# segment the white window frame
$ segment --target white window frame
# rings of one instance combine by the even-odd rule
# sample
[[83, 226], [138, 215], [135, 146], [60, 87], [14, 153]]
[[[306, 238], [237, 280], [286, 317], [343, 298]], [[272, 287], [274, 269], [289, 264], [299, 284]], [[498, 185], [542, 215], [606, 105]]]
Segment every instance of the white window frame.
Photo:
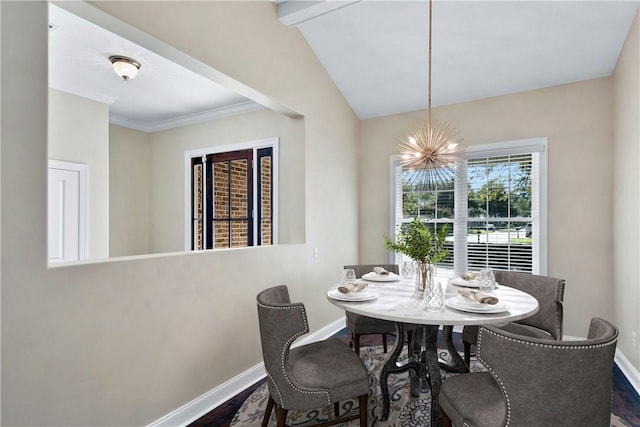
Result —
[[[532, 252], [533, 256], [532, 273], [546, 275], [548, 271], [548, 239], [547, 235], [548, 197], [548, 138], [544, 137], [468, 146], [457, 164], [458, 169], [455, 187], [455, 213], [453, 230], [455, 242], [459, 242], [463, 239], [455, 239], [459, 234], [467, 235], [467, 172], [466, 165], [467, 159], [481, 157], [489, 157], [527, 153], [533, 153], [532, 166], [537, 178], [532, 184], [532, 212], [533, 234], [538, 237], [532, 241]], [[389, 210], [390, 214], [389, 235], [395, 236], [398, 224], [402, 221], [402, 194], [401, 157], [393, 154], [390, 158], [390, 201]], [[454, 274], [459, 274], [466, 271], [466, 239], [464, 244], [454, 244]], [[401, 254], [390, 252], [390, 263], [401, 263]]]
[[[272, 174], [273, 178], [272, 189], [272, 245], [278, 245], [278, 231], [279, 217], [278, 213], [279, 163], [279, 137], [270, 138], [220, 146], [185, 151], [184, 160], [184, 241], [185, 251], [191, 252], [191, 234], [192, 230], [191, 211], [192, 207], [191, 192], [191, 159], [201, 157], [211, 154], [219, 154], [234, 151], [247, 150], [252, 149], [254, 152], [254, 171], [257, 150], [263, 148], [272, 148]], [[255, 212], [257, 204], [258, 192], [254, 190], [253, 195], [253, 202], [254, 210], [253, 214], [254, 230], [258, 230], [257, 218]], [[257, 177], [254, 172], [253, 180], [253, 187], [257, 189]], [[239, 248], [213, 248], [217, 250], [224, 249], [241, 249]], [[205, 222], [204, 227], [204, 232], [206, 233], [207, 224]], [[259, 247], [254, 245], [249, 247]], [[206, 212], [205, 210], [204, 215], [206, 218]], [[206, 209], [206, 203], [203, 207]]]

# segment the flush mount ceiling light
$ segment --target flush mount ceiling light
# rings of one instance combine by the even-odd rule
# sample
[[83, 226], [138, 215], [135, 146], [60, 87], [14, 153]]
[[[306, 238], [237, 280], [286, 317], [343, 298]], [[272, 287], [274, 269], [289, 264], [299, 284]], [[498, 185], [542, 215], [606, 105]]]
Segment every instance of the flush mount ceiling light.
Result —
[[133, 59], [123, 56], [119, 56], [116, 55], [108, 57], [113, 66], [115, 73], [119, 76], [125, 81], [135, 78], [141, 66], [141, 64]]
[[458, 144], [463, 140], [458, 135], [458, 131], [450, 124], [437, 121], [432, 119], [431, 93], [432, 20], [432, 0], [429, 0], [428, 76], [428, 97], [427, 120], [411, 131], [407, 138], [402, 140], [400, 144], [401, 156], [401, 164], [409, 170], [408, 182], [417, 189], [428, 190], [436, 190], [440, 184], [444, 184], [451, 181], [455, 174], [455, 161], [459, 159], [463, 150]]

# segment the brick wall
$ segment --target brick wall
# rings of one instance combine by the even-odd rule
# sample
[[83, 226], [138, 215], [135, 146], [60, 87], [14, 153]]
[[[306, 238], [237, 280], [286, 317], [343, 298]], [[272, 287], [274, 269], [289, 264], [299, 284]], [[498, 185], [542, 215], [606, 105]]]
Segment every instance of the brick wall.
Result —
[[272, 244], [271, 225], [272, 210], [271, 202], [272, 180], [271, 171], [272, 157], [261, 157], [261, 189], [260, 187], [261, 194], [262, 208], [261, 229], [262, 233], [261, 237], [262, 245], [268, 245]]
[[[247, 189], [247, 160], [235, 160], [230, 162], [220, 162], [214, 164], [214, 233], [215, 247], [243, 247], [247, 245], [248, 230], [246, 220], [248, 216]], [[231, 236], [229, 236], [229, 222], [231, 222]], [[229, 197], [229, 188], [231, 188], [231, 201]], [[231, 170], [229, 175], [229, 166]]]
[[[248, 173], [248, 165], [246, 159], [229, 161], [224, 161], [213, 163], [214, 217], [214, 247], [246, 247], [248, 240], [248, 232], [247, 219], [250, 213], [249, 208], [247, 187]], [[259, 218], [262, 233], [260, 242], [264, 245], [269, 245], [273, 243], [272, 236], [272, 203], [271, 196], [273, 183], [272, 178], [272, 157], [262, 157], [260, 166], [261, 174], [261, 187], [255, 190], [260, 191], [262, 218]], [[198, 235], [201, 236], [201, 223], [195, 221], [195, 225]], [[196, 248], [203, 244], [200, 237], [196, 241]], [[203, 188], [196, 177], [195, 188]], [[201, 213], [202, 207], [196, 203], [196, 211]]]

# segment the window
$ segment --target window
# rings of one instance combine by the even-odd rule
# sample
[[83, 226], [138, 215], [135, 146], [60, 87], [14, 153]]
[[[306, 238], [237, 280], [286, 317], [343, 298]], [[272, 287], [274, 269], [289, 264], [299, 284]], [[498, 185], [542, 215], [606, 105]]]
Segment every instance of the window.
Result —
[[[397, 158], [392, 160], [392, 204], [395, 208], [390, 233], [394, 236], [398, 227], [409, 222], [416, 216], [436, 227], [449, 224], [451, 232], [446, 245], [450, 256], [437, 266], [437, 276], [450, 277], [466, 271], [486, 268], [523, 271], [538, 274], [546, 274], [546, 137], [527, 140], [468, 147], [463, 160], [456, 163], [456, 174], [450, 182], [443, 183], [433, 190], [421, 191], [409, 183], [411, 171], [403, 169]], [[402, 263], [402, 254], [392, 254], [393, 262]]]
[[188, 166], [188, 211], [184, 212], [188, 220], [188, 240], [184, 243], [188, 250], [199, 250], [217, 248], [233, 248], [276, 244], [277, 231], [275, 218], [277, 162], [277, 138], [264, 141], [260, 141], [186, 153], [186, 162]]

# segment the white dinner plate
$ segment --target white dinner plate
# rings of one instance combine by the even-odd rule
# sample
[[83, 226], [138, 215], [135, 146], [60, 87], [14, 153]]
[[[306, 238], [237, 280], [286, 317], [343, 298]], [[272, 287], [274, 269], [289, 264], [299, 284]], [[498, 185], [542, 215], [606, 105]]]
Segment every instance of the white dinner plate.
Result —
[[451, 279], [451, 283], [457, 286], [467, 287], [472, 288], [479, 288], [480, 286], [480, 281], [472, 280], [465, 280], [459, 277], [458, 277]]
[[505, 304], [499, 301], [495, 304], [488, 304], [470, 300], [462, 296], [458, 296], [459, 300], [455, 303], [459, 306], [474, 310], [481, 311], [492, 311], [496, 308], [501, 308], [505, 307]]
[[445, 304], [449, 307], [458, 310], [476, 313], [499, 313], [504, 312], [509, 310], [508, 306], [502, 302], [498, 302], [497, 304], [493, 305], [488, 304], [476, 303], [469, 301], [465, 300], [462, 296], [456, 296], [450, 298], [445, 301]]
[[370, 272], [363, 275], [362, 279], [370, 281], [387, 282], [396, 281], [401, 280], [401, 277], [396, 274], [391, 272], [387, 275], [379, 275], [374, 272]]
[[365, 301], [376, 299], [378, 297], [378, 293], [368, 289], [358, 292], [353, 292], [345, 294], [340, 292], [335, 288], [328, 291], [327, 293], [329, 297], [338, 300], [354, 302]]

